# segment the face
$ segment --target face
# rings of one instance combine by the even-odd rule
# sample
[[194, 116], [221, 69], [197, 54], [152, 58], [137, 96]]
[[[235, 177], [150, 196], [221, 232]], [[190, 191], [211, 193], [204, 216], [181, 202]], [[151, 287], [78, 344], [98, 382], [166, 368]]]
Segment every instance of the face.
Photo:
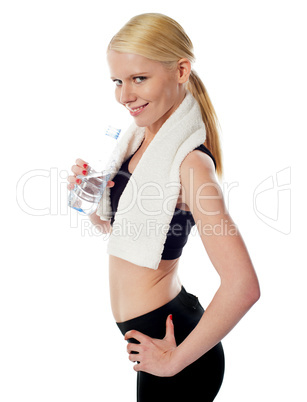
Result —
[[185, 93], [184, 83], [188, 80], [184, 76], [183, 68], [178, 67], [171, 70], [166, 68], [162, 63], [153, 61], [139, 55], [117, 52], [112, 50], [108, 52], [108, 63], [110, 68], [111, 78], [115, 84], [115, 92], [116, 100], [128, 109], [136, 124], [140, 127], [146, 127], [151, 132], [155, 134], [167, 119], [176, 109], [184, 99]]

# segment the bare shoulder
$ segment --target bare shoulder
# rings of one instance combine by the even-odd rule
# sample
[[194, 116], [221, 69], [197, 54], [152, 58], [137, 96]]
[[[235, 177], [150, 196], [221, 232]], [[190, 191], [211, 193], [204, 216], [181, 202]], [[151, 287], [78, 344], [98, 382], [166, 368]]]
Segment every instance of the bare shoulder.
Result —
[[180, 168], [180, 173], [183, 186], [184, 183], [190, 176], [192, 170], [194, 175], [202, 177], [202, 180], [208, 181], [216, 180], [215, 170], [215, 166], [213, 161], [211, 157], [205, 153], [199, 150], [194, 150], [188, 154], [183, 161]]
[[199, 206], [198, 200], [208, 199], [213, 197], [217, 197], [221, 198], [221, 192], [215, 172], [215, 166], [211, 157], [205, 153], [199, 150], [194, 150], [188, 154], [183, 161], [180, 168], [181, 196], [182, 202], [189, 208], [191, 212], [197, 215], [195, 202]]

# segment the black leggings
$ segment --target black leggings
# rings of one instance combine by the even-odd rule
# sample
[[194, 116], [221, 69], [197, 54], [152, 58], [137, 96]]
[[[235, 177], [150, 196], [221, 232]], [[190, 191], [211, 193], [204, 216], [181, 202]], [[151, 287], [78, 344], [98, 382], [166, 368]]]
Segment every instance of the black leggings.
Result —
[[[208, 402], [212, 402], [216, 396], [222, 383], [224, 374], [224, 355], [222, 345], [223, 344], [219, 343], [195, 362], [184, 369], [179, 373], [172, 377], [157, 377], [144, 372], [137, 372], [137, 402], [167, 402], [171, 401], [182, 402], [191, 401]], [[195, 327], [203, 315], [204, 311], [196, 296], [190, 294], [182, 287], [181, 292], [171, 301], [165, 305], [151, 312], [136, 318], [117, 324], [123, 335], [129, 330], [133, 329], [141, 332], [153, 338], [160, 339], [164, 339], [166, 328], [166, 320], [169, 314], [172, 314], [176, 341], [178, 346], [184, 340]], [[139, 343], [134, 339], [130, 339], [129, 342]]]

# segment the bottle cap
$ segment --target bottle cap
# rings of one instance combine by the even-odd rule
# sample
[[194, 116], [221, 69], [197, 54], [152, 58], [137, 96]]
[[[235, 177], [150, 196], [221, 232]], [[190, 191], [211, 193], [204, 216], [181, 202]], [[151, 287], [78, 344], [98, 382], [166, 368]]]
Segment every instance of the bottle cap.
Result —
[[115, 139], [118, 139], [119, 135], [121, 131], [121, 129], [118, 129], [111, 126], [108, 126], [105, 134]]

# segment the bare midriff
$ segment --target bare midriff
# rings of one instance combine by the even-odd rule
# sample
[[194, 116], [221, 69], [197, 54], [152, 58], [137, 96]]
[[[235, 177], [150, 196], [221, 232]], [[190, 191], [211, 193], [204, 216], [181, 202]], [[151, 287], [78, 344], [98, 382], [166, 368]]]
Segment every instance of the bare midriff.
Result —
[[157, 270], [139, 266], [117, 257], [109, 255], [109, 270], [110, 290], [111, 304], [112, 310], [115, 320], [119, 323], [135, 318], [159, 308], [173, 299], [178, 295], [181, 289], [181, 284], [178, 275], [179, 258], [172, 260], [161, 260]]
[[[119, 323], [135, 318], [159, 308], [173, 299], [178, 295], [181, 289], [181, 284], [178, 275], [179, 258], [172, 260], [161, 260], [157, 270], [152, 269], [136, 265], [123, 259], [110, 255], [109, 260], [110, 293], [112, 310], [115, 320]], [[147, 147], [150, 141], [143, 141], [142, 145], [133, 156], [129, 162], [128, 171], [132, 174], [136, 166]], [[188, 206], [183, 203], [181, 190], [175, 207], [185, 210], [189, 210]]]

